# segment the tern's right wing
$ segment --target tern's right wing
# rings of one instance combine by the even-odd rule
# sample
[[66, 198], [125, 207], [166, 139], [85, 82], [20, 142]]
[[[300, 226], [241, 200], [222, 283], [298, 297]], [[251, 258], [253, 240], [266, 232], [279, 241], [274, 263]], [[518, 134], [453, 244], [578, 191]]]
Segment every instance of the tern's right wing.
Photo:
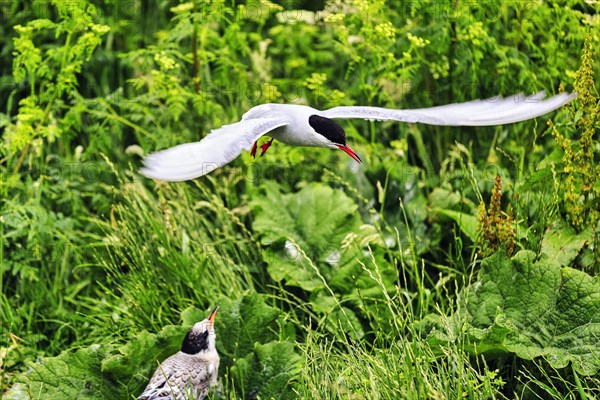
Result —
[[257, 118], [243, 120], [234, 124], [226, 125], [213, 131], [199, 142], [188, 143], [180, 145], [148, 155], [143, 159], [144, 167], [140, 169], [140, 173], [150, 178], [168, 181], [181, 181], [193, 179], [204, 175], [230, 162], [239, 156], [243, 149], [250, 150], [254, 142], [267, 133], [288, 123], [284, 120], [275, 118]]
[[374, 120], [390, 120], [413, 123], [421, 123], [433, 125], [460, 126], [483, 126], [498, 125], [518, 122], [537, 117], [559, 108], [576, 97], [576, 93], [562, 93], [544, 100], [545, 92], [539, 92], [534, 95], [526, 97], [522, 95], [511, 96], [506, 98], [496, 97], [485, 100], [477, 100], [469, 102], [452, 104], [434, 107], [417, 109], [392, 109], [364, 106], [340, 106], [320, 112], [322, 116], [333, 119], [340, 118], [356, 118]]

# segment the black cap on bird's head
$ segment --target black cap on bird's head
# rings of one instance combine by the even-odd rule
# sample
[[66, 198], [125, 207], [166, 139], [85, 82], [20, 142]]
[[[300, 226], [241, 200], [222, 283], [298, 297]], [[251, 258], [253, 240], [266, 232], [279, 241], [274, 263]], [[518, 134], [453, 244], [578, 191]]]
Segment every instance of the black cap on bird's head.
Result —
[[309, 125], [318, 133], [327, 139], [340, 149], [345, 152], [359, 163], [363, 162], [352, 148], [346, 144], [346, 138], [344, 129], [341, 126], [331, 119], [317, 115], [311, 115], [309, 118]]
[[214, 347], [214, 321], [219, 307], [215, 307], [208, 317], [204, 320], [195, 324], [188, 332], [182, 344], [181, 351], [187, 354], [196, 354], [208, 350], [211, 344], [211, 338], [208, 336], [212, 336], [212, 343]]

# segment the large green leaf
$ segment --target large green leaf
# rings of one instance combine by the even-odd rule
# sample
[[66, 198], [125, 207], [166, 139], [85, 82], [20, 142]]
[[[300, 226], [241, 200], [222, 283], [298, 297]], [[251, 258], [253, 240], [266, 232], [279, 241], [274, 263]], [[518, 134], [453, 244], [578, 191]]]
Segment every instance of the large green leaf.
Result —
[[[511, 259], [499, 252], [482, 261], [478, 281], [464, 290], [460, 296], [459, 309], [454, 316], [454, 335], [466, 327], [471, 351], [475, 353], [499, 354], [513, 353], [525, 360], [543, 356], [554, 368], [564, 368], [570, 362], [576, 371], [584, 375], [592, 375], [600, 371], [600, 283], [585, 273], [568, 267], [561, 267], [560, 263], [543, 255], [538, 261], [532, 251], [521, 251]], [[435, 342], [451, 340], [446, 329], [431, 331], [431, 340]]]
[[113, 346], [92, 345], [88, 347], [74, 351], [67, 351], [58, 356], [44, 360], [41, 364], [34, 364], [29, 372], [22, 375], [20, 380], [2, 397], [11, 400], [30, 399], [30, 393], [33, 393], [36, 399], [93, 399], [114, 397], [118, 393], [120, 397], [125, 397], [123, 392], [110, 378], [102, 376], [101, 364]]
[[292, 380], [299, 376], [301, 364], [301, 357], [294, 352], [294, 345], [287, 342], [274, 342], [263, 345], [257, 343], [253, 352], [238, 361], [231, 370], [232, 376], [239, 382], [243, 382], [244, 391], [243, 396], [249, 398], [280, 399], [290, 399], [296, 397], [291, 386]]
[[[264, 196], [252, 202], [255, 218], [253, 229], [260, 234], [261, 240], [266, 249], [263, 259], [268, 263], [268, 272], [275, 281], [285, 281], [287, 285], [297, 286], [311, 293], [310, 302], [314, 311], [326, 318], [326, 325], [336, 332], [344, 331], [356, 338], [362, 337], [364, 332], [358, 312], [367, 305], [375, 307], [385, 299], [384, 291], [393, 292], [398, 280], [397, 267], [386, 258], [385, 242], [382, 235], [373, 225], [361, 225], [356, 204], [344, 192], [319, 184], [311, 184], [292, 194], [282, 194], [278, 186], [272, 182], [263, 186]], [[389, 315], [384, 311], [379, 319], [389, 321]]]
[[116, 346], [112, 344], [94, 345], [84, 348], [66, 351], [56, 357], [44, 359], [41, 363], [32, 365], [31, 371], [20, 376], [19, 383], [11, 388], [6, 398], [11, 399], [29, 399], [27, 392], [35, 393], [36, 399], [78, 399], [127, 398], [140, 394], [147, 383], [148, 378], [157, 367], [157, 361], [161, 361], [178, 351], [187, 328], [172, 325], [165, 327], [158, 335], [143, 331], [127, 344], [122, 346]]
[[471, 241], [476, 242], [478, 233], [477, 230], [477, 219], [475, 216], [465, 213], [457, 211], [445, 209], [434, 209], [433, 212], [451, 219], [454, 220], [461, 230]]
[[542, 241], [541, 252], [556, 260], [565, 266], [572, 266], [572, 264], [586, 243], [591, 243], [593, 240], [593, 234], [590, 228], [581, 232], [576, 232], [574, 228], [564, 221], [558, 220], [553, 223], [546, 231]]
[[264, 195], [255, 199], [251, 202], [255, 217], [253, 228], [260, 236], [261, 242], [267, 249], [263, 257], [268, 266], [268, 272], [273, 279], [279, 282], [285, 280], [288, 285], [297, 286], [309, 291], [323, 288], [323, 282], [315, 270], [301, 253], [302, 251], [323, 272], [334, 263], [335, 259], [342, 256], [341, 242], [346, 235], [357, 230], [360, 223], [360, 217], [357, 212], [358, 208], [354, 201], [341, 191], [318, 183], [307, 185], [298, 192], [291, 194], [284, 194], [279, 191], [279, 186], [274, 182], [267, 182], [263, 187]]
[[33, 364], [30, 372], [22, 374], [17, 385], [13, 386], [7, 395], [9, 399], [28, 399], [27, 391], [37, 394], [34, 398], [45, 399], [73, 399], [128, 398], [134, 395], [139, 395], [147, 383], [148, 378], [158, 366], [157, 361], [161, 361], [178, 351], [186, 331], [190, 327], [167, 325], [156, 335], [143, 330], [127, 344], [120, 346], [111, 343], [94, 345], [84, 348], [68, 350], [56, 357], [46, 358], [40, 363]]
[[215, 324], [215, 328], [217, 332], [218, 348], [221, 359], [221, 365], [225, 367], [230, 366], [234, 360], [245, 356], [252, 352], [256, 343], [267, 343], [277, 339], [277, 335], [283, 322], [278, 320], [281, 314], [280, 310], [266, 304], [262, 296], [256, 293], [251, 293], [236, 301], [223, 297], [217, 300], [219, 310]]

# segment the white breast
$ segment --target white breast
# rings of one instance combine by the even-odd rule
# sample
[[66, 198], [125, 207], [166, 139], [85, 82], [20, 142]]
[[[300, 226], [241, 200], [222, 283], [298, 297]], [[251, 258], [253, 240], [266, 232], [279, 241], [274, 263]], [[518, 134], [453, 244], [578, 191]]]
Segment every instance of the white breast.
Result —
[[335, 148], [325, 137], [315, 132], [308, 122], [311, 115], [320, 115], [320, 111], [308, 106], [288, 104], [266, 104], [255, 107], [244, 114], [243, 119], [264, 118], [279, 118], [289, 123], [284, 126], [266, 134], [268, 136], [289, 145], [302, 146], [327, 147], [331, 147]]

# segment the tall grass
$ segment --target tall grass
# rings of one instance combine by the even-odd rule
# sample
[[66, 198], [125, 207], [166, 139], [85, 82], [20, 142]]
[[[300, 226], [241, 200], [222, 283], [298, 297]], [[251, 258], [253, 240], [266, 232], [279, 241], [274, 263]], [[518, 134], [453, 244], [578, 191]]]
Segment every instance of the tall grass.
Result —
[[127, 176], [118, 193], [118, 200], [111, 211], [111, 221], [98, 221], [106, 232], [105, 242], [108, 248], [108, 257], [97, 260], [107, 275], [107, 294], [113, 299], [105, 304], [115, 313], [137, 329], [159, 330], [166, 323], [177, 323], [179, 313], [188, 307], [211, 308], [216, 298], [223, 296], [235, 299], [249, 290], [254, 290], [255, 282], [260, 282], [260, 270], [257, 266], [260, 247], [235, 211], [225, 206], [224, 201], [210, 186], [200, 183], [177, 185], [160, 185], [152, 192], [137, 179]]

